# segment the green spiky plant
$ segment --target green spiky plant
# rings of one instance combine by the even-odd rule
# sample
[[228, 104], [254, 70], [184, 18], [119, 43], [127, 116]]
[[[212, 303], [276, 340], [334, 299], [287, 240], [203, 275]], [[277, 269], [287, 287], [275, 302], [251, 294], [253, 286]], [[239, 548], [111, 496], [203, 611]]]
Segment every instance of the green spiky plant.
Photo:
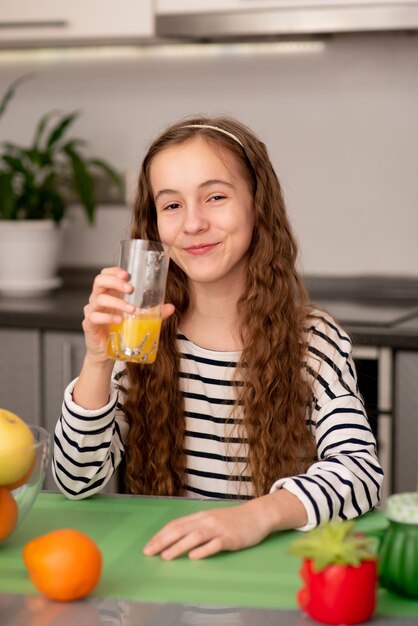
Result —
[[[93, 223], [97, 204], [95, 186], [95, 176], [101, 174], [107, 181], [121, 189], [122, 183], [120, 176], [111, 165], [101, 159], [85, 157], [80, 149], [87, 144], [84, 140], [77, 138], [68, 138], [68, 131], [79, 115], [76, 111], [66, 115], [54, 110], [43, 115], [36, 127], [32, 143], [28, 147], [5, 141], [1, 142], [0, 161], [0, 220], [38, 220], [51, 219], [58, 224], [63, 220], [70, 203], [71, 194], [78, 199], [84, 209], [89, 224]], [[15, 80], [9, 87], [0, 101], [0, 118], [3, 116], [18, 87], [33, 76], [26, 75]]]
[[291, 554], [311, 560], [317, 571], [323, 570], [329, 565], [336, 564], [358, 566], [364, 561], [376, 559], [376, 553], [372, 550], [375, 540], [355, 532], [355, 525], [353, 521], [342, 522], [332, 521], [323, 526], [305, 534], [292, 542], [290, 549]]

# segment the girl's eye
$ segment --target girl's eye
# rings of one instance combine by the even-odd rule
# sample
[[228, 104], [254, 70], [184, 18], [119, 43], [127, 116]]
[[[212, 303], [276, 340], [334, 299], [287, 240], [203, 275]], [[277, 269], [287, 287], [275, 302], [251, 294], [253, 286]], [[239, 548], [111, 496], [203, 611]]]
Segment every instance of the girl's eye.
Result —
[[176, 209], [180, 206], [179, 203], [171, 203], [171, 204], [164, 206], [163, 209], [165, 211], [169, 210], [168, 211]]
[[219, 201], [224, 199], [225, 197], [225, 196], [217, 194], [215, 195], [210, 197], [209, 201]]

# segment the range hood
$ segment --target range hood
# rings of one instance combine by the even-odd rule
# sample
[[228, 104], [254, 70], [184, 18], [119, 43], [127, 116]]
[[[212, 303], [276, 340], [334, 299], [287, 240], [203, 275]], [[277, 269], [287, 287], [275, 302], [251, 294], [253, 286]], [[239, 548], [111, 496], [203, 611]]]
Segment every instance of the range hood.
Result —
[[184, 2], [185, 7], [181, 10], [172, 8], [175, 2], [167, 3], [167, 9], [156, 16], [156, 28], [158, 36], [208, 41], [259, 39], [342, 33], [369, 33], [387, 31], [411, 31], [418, 30], [418, 0], [271, 0], [267, 2], [259, 0], [226, 0], [222, 3], [216, 2], [200, 2], [193, 2]]

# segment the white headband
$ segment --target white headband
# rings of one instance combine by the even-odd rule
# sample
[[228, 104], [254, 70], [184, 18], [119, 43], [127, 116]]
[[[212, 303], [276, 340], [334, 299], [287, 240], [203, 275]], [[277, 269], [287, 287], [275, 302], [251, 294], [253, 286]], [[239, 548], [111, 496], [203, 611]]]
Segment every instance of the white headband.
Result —
[[242, 143], [238, 138], [237, 136], [230, 132], [219, 127], [211, 125], [203, 124], [189, 124], [191, 125], [186, 125], [181, 128], [205, 128], [215, 130], [224, 134], [228, 136], [238, 143], [243, 149], [244, 147]]

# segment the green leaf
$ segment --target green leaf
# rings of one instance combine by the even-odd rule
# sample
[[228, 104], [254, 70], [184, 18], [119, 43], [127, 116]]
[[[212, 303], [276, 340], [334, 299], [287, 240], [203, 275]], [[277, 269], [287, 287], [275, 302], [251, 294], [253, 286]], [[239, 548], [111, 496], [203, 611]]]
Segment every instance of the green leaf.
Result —
[[0, 118], [3, 116], [10, 101], [13, 98], [16, 91], [20, 85], [26, 82], [34, 77], [34, 73], [29, 73], [31, 74], [26, 74], [13, 81], [2, 98], [0, 102]]
[[46, 127], [50, 119], [60, 113], [57, 109], [52, 111], [48, 112], [42, 116], [37, 125], [35, 132], [33, 143], [33, 148], [37, 150], [39, 149], [42, 137]]
[[312, 560], [316, 569], [320, 570], [332, 564], [359, 565], [362, 561], [376, 558], [376, 554], [371, 548], [374, 543], [373, 539], [356, 534], [354, 521], [344, 522], [332, 521], [309, 532], [292, 542], [290, 549], [291, 554]]
[[96, 203], [94, 191], [93, 180], [88, 168], [88, 166], [81, 156], [72, 148], [67, 146], [65, 151], [69, 158], [72, 166], [72, 172], [73, 178], [72, 182], [81, 202], [85, 209], [89, 223], [92, 224], [94, 220], [94, 216], [96, 207]]
[[12, 183], [13, 179], [13, 175], [5, 172], [0, 172], [0, 219], [16, 219], [16, 209], [15, 196]]
[[8, 165], [11, 172], [17, 172], [25, 174], [27, 173], [27, 168], [26, 168], [22, 159], [15, 156], [7, 155], [3, 155], [2, 160]]
[[33, 165], [37, 167], [41, 167], [47, 164], [46, 161], [49, 163], [51, 160], [50, 156], [46, 157], [45, 153], [34, 147], [24, 150], [24, 153]]
[[57, 187], [57, 173], [54, 171], [50, 171], [47, 176], [45, 176], [42, 186], [43, 188], [52, 189], [56, 189]]
[[63, 199], [58, 192], [56, 192], [50, 189], [45, 189], [43, 195], [42, 200], [44, 211], [48, 213], [51, 217], [58, 225], [64, 216], [66, 209], [66, 205]]
[[52, 148], [61, 138], [65, 133], [68, 128], [74, 121], [79, 115], [79, 112], [73, 112], [68, 115], [63, 117], [59, 122], [52, 130], [47, 140], [46, 149]]

